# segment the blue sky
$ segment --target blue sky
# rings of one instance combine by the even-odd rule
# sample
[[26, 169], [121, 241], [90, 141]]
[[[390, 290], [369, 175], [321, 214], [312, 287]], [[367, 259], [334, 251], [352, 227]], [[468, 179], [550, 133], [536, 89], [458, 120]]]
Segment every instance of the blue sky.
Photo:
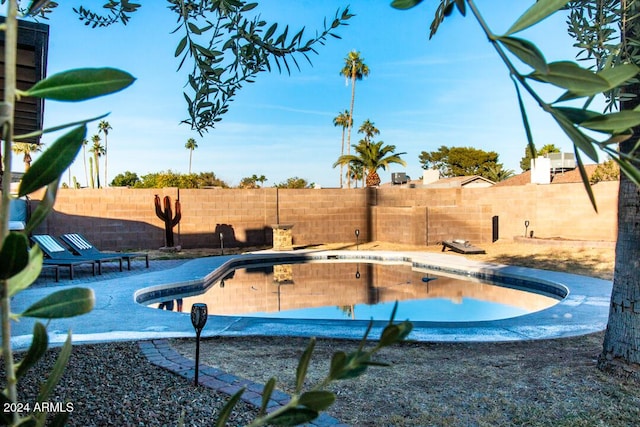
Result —
[[[333, 126], [332, 118], [349, 107], [351, 88], [339, 74], [349, 50], [359, 50], [370, 70], [369, 77], [357, 83], [354, 117], [354, 128], [369, 118], [381, 132], [377, 139], [396, 146], [396, 152], [405, 152], [406, 167], [396, 165], [380, 174], [384, 182], [390, 180], [390, 173], [403, 171], [415, 179], [422, 174], [418, 158], [421, 151], [435, 151], [441, 146], [468, 146], [498, 152], [505, 167], [518, 173], [526, 142], [513, 85], [505, 68], [473, 18], [456, 15], [444, 23], [433, 40], [427, 39], [435, 2], [427, 2], [409, 11], [396, 11], [389, 6], [390, 0], [351, 0], [350, 9], [356, 15], [348, 25], [338, 30], [342, 40], [330, 38], [312, 59], [313, 66], [301, 60], [302, 71], [290, 74], [263, 73], [254, 84], [243, 87], [218, 127], [201, 136], [179, 122], [187, 116], [182, 90], [186, 80], [184, 73], [176, 73], [178, 63], [172, 54], [182, 35], [170, 33], [176, 27], [176, 19], [161, 1], [146, 1], [127, 26], [120, 25], [104, 29], [90, 29], [79, 22], [70, 9], [79, 1], [63, 2], [50, 19], [49, 75], [70, 68], [112, 66], [128, 71], [138, 79], [132, 87], [118, 94], [79, 104], [48, 102], [45, 108], [45, 127], [109, 112], [108, 179], [127, 170], [139, 175], [168, 169], [185, 174], [188, 170], [189, 152], [183, 146], [191, 136], [199, 143], [193, 154], [193, 172], [211, 171], [231, 185], [237, 185], [244, 176], [266, 175], [266, 187], [296, 176], [323, 187], [338, 187], [340, 168], [331, 168], [340, 153], [341, 129]], [[349, 3], [345, 1], [325, 0], [262, 0], [258, 9], [264, 19], [290, 25], [292, 30], [306, 26], [309, 35], [322, 27], [324, 17], [331, 19], [337, 9]], [[575, 57], [562, 15], [520, 35], [533, 40], [550, 61]], [[476, 0], [492, 31], [503, 33], [533, 1], [495, 0]], [[530, 113], [538, 146], [550, 143], [570, 152], [571, 144], [533, 104]], [[81, 154], [70, 170], [81, 184], [86, 184]], [[89, 137], [97, 132], [97, 124], [90, 124]], [[352, 144], [360, 138], [353, 130]], [[14, 163], [19, 171], [22, 165], [19, 160]]]

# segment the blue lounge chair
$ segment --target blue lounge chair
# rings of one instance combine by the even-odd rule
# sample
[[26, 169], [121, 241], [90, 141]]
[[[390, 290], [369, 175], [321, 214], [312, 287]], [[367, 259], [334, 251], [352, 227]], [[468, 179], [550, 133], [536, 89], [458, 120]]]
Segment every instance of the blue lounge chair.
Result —
[[94, 246], [83, 236], [77, 233], [63, 234], [61, 238], [74, 252], [80, 255], [88, 257], [106, 255], [112, 256], [116, 255], [127, 261], [128, 270], [131, 270], [131, 259], [145, 257], [146, 267], [149, 268], [149, 258], [147, 253], [129, 253], [125, 252], [111, 253], [103, 252], [99, 250]]
[[115, 261], [119, 263], [119, 268], [122, 272], [122, 257], [111, 255], [87, 256], [75, 255], [64, 247], [53, 237], [49, 235], [34, 235], [30, 237], [42, 250], [48, 258], [44, 264], [56, 264], [70, 267], [71, 278], [73, 278], [73, 265], [85, 263], [93, 263], [98, 265], [98, 274], [102, 274], [102, 263]]

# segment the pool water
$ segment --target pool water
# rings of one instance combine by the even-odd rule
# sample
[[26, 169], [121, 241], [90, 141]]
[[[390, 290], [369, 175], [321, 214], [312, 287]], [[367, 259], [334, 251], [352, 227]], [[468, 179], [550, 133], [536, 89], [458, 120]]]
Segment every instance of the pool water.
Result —
[[545, 309], [558, 303], [558, 298], [480, 281], [466, 277], [437, 275], [429, 271], [412, 269], [409, 265], [344, 262], [314, 262], [272, 265], [250, 268], [240, 268], [230, 271], [223, 280], [213, 283], [201, 294], [174, 294], [171, 298], [148, 304], [153, 307], [167, 310], [189, 312], [193, 303], [206, 303], [210, 315], [303, 319], [346, 320], [387, 320], [395, 301], [399, 302], [396, 320], [455, 322], [494, 320], [515, 317]]

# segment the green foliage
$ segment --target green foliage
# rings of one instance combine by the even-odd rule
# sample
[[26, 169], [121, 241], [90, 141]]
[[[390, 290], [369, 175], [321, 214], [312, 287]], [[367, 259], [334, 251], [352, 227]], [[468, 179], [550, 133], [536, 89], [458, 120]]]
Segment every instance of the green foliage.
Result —
[[450, 147], [442, 146], [436, 151], [428, 152], [422, 151], [419, 157], [423, 169], [437, 169], [442, 177], [468, 176], [477, 175], [490, 179], [495, 176], [493, 171], [503, 169], [503, 165], [498, 162], [499, 155], [495, 152], [489, 152], [471, 147]]
[[228, 184], [215, 176], [214, 172], [202, 172], [198, 174], [181, 174], [169, 170], [164, 172], [159, 172], [143, 175], [140, 179], [134, 186], [136, 188], [163, 188], [172, 187], [190, 189], [213, 187], [229, 188]]
[[[595, 209], [595, 201], [580, 152], [594, 161], [598, 160], [597, 147], [610, 156], [636, 185], [640, 186], [640, 156], [636, 153], [624, 153], [619, 150], [618, 143], [630, 137], [629, 129], [640, 124], [640, 111], [629, 110], [618, 113], [599, 113], [588, 109], [591, 99], [601, 93], [616, 94], [626, 85], [635, 82], [640, 62], [639, 48], [635, 42], [624, 46], [611, 44], [613, 26], [620, 22], [622, 15], [629, 12], [618, 6], [620, 2], [599, 2], [559, 0], [538, 0], [502, 35], [493, 34], [472, 0], [440, 0], [431, 28], [431, 37], [435, 34], [438, 27], [455, 7], [465, 16], [468, 7], [508, 69], [515, 85], [523, 122], [531, 152], [535, 152], [535, 146], [521, 90], [529, 94], [542, 109], [550, 114], [574, 145], [576, 160], [587, 192]], [[573, 62], [563, 61], [548, 63], [542, 54], [533, 43], [512, 36], [517, 33], [538, 23], [568, 5], [575, 8], [570, 21], [570, 29], [578, 38], [578, 45], [584, 49], [588, 57], [595, 57], [600, 60], [596, 70], [584, 68]], [[531, 81], [547, 83], [565, 90], [563, 94], [554, 101], [546, 102], [533, 87]], [[563, 107], [561, 103], [581, 98], [586, 99], [583, 108], [578, 109]], [[392, 3], [394, 7], [406, 9], [416, 6], [421, 1], [397, 0]], [[528, 73], [520, 72], [508, 54], [512, 55], [525, 66], [532, 70]], [[591, 129], [605, 137], [597, 140]], [[632, 63], [628, 62], [628, 58], [638, 58]], [[638, 25], [635, 20], [629, 25]], [[594, 20], [597, 24], [590, 26]]]
[[128, 171], [124, 171], [126, 172], [119, 174], [115, 176], [110, 185], [116, 187], [133, 187], [142, 181], [141, 180], [136, 173]]
[[400, 157], [407, 153], [395, 153], [396, 145], [385, 145], [383, 141], [374, 142], [373, 137], [381, 132], [374, 125], [374, 123], [367, 119], [360, 127], [358, 132], [364, 134], [364, 138], [360, 140], [358, 144], [353, 146], [355, 150], [356, 154], [341, 155], [333, 165], [334, 168], [340, 165], [348, 165], [349, 178], [366, 175], [367, 186], [376, 186], [380, 184], [380, 179], [377, 173], [379, 169], [385, 170], [390, 164], [399, 164], [405, 166], [406, 162]]
[[[250, 427], [269, 425], [293, 426], [310, 422], [317, 418], [321, 412], [329, 408], [336, 401], [336, 394], [326, 389], [330, 384], [336, 381], [356, 378], [362, 375], [372, 366], [387, 367], [389, 364], [372, 360], [373, 356], [381, 350], [388, 347], [404, 341], [409, 335], [413, 326], [409, 321], [394, 323], [398, 303], [396, 302], [388, 324], [383, 330], [377, 344], [370, 348], [366, 349], [373, 322], [370, 323], [357, 349], [348, 353], [341, 351], [336, 352], [332, 357], [327, 375], [307, 391], [303, 390], [309, 365], [315, 347], [316, 339], [312, 338], [299, 360], [296, 372], [296, 380], [295, 391], [287, 404], [267, 414], [267, 406], [276, 384], [276, 378], [271, 378], [266, 384], [262, 394], [262, 402], [258, 417], [249, 424]], [[215, 425], [224, 426], [238, 401], [244, 392], [243, 388], [231, 397], [219, 415]]]
[[315, 36], [305, 41], [304, 28], [289, 38], [289, 26], [279, 31], [278, 24], [269, 24], [253, 11], [259, 4], [242, 1], [189, 2], [184, 6], [181, 0], [169, 0], [170, 8], [177, 14], [179, 26], [174, 31], [184, 33], [175, 50], [175, 57], [180, 58], [179, 69], [190, 59], [193, 63], [184, 95], [190, 116], [183, 121], [200, 133], [214, 126], [228, 110], [230, 102], [244, 84], [253, 82], [260, 72], [271, 70], [273, 63], [280, 72], [284, 68], [289, 73], [291, 69], [290, 62], [299, 69], [297, 54], [310, 62], [309, 53], [316, 53], [316, 44], [324, 44], [328, 36], [339, 37], [334, 31], [352, 17], [348, 9], [337, 11], [333, 19]]
[[[261, 187], [267, 179], [264, 175], [256, 176], [258, 175], [254, 174], [250, 177], [246, 177], [242, 178], [238, 187], [246, 189], [261, 188]], [[260, 183], [260, 185], [257, 184]]]
[[619, 166], [612, 160], [610, 159], [600, 164], [599, 163], [590, 178], [590, 182], [592, 185], [599, 182], [608, 181], [615, 181], [619, 180], [620, 176], [620, 171]]
[[279, 188], [297, 189], [314, 188], [315, 184], [313, 183], [308, 183], [305, 179], [297, 177], [292, 177], [284, 181], [274, 185], [274, 187]]
[[[530, 170], [531, 165], [531, 161], [534, 157], [532, 153], [531, 147], [528, 144], [525, 149], [525, 156], [521, 159], [520, 163], [520, 167], [522, 171], [526, 171]], [[536, 156], [535, 157], [543, 156], [549, 153], [559, 153], [560, 149], [553, 144], [547, 144], [535, 152]]]

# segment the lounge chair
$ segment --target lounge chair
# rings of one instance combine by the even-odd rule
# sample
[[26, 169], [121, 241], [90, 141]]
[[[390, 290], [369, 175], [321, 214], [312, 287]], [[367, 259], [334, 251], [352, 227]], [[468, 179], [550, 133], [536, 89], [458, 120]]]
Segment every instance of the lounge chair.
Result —
[[131, 270], [131, 259], [145, 257], [146, 267], [149, 268], [149, 259], [148, 254], [142, 253], [129, 253], [125, 252], [111, 253], [103, 252], [99, 250], [80, 234], [75, 233], [61, 235], [61, 239], [77, 254], [89, 257], [93, 256], [108, 255], [112, 256], [116, 255], [127, 261], [128, 270]]
[[73, 278], [73, 265], [85, 263], [93, 263], [98, 265], [98, 274], [102, 274], [102, 262], [118, 261], [120, 271], [122, 271], [122, 257], [113, 255], [94, 255], [90, 256], [82, 255], [75, 255], [65, 248], [53, 237], [49, 235], [34, 235], [30, 237], [42, 250], [48, 258], [44, 263], [69, 266], [70, 270], [71, 278]]
[[442, 242], [442, 253], [448, 248], [453, 251], [458, 253], [465, 254], [485, 254], [486, 251], [471, 244], [465, 240], [458, 239], [454, 240], [446, 240]]

